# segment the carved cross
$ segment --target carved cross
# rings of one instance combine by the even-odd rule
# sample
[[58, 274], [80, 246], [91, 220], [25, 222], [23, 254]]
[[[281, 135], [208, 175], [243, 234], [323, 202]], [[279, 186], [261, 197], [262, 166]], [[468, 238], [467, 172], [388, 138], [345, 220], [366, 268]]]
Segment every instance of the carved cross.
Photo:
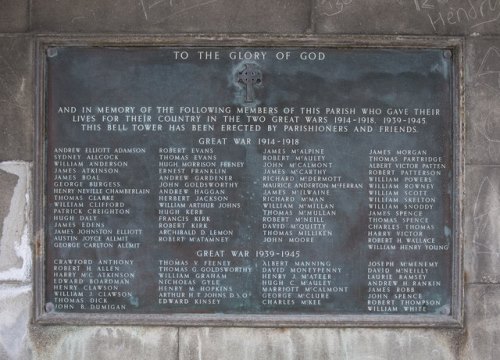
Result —
[[262, 83], [262, 74], [255, 64], [245, 64], [245, 68], [240, 72], [238, 73], [237, 77], [237, 81], [245, 85], [246, 89], [246, 102], [253, 102], [255, 98], [255, 94], [254, 85], [258, 85]]

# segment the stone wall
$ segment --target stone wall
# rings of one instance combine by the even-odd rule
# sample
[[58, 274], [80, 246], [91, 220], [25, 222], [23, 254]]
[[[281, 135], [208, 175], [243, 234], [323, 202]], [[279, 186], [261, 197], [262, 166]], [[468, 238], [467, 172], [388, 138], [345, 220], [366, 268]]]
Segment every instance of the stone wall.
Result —
[[[500, 345], [500, 0], [86, 0], [0, 0], [0, 359], [327, 359], [498, 359]], [[34, 40], [37, 34], [98, 34], [135, 33], [156, 34], [215, 33], [322, 34], [422, 35], [429, 36], [457, 35], [465, 37], [466, 159], [464, 263], [465, 273], [465, 327], [461, 329], [383, 329], [341, 328], [321, 329], [223, 328], [80, 326], [40, 326], [32, 323], [32, 254], [34, 250], [32, 230], [32, 181], [34, 116]]]

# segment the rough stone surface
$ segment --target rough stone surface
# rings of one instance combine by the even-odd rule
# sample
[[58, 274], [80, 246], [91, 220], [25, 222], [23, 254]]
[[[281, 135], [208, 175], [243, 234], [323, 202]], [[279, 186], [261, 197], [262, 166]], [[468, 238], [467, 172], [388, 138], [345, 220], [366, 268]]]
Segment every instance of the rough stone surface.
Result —
[[[0, 234], [2, 234], [4, 220], [7, 216], [10, 210], [12, 197], [14, 192], [14, 190], [18, 181], [18, 177], [14, 174], [4, 171], [0, 169], [0, 189], [3, 189], [0, 193]], [[2, 247], [1, 236], [0, 239], [0, 260], [2, 256]], [[0, 270], [2, 266], [4, 266], [2, 261], [0, 261]]]
[[31, 271], [30, 224], [30, 179], [30, 164], [19, 162], [5, 162], [0, 164], [0, 171], [6, 172], [18, 178], [10, 201], [8, 214], [3, 219], [2, 231], [0, 239], [0, 281], [18, 281], [25, 282], [30, 280]]
[[16, 183], [11, 195], [8, 212], [3, 219], [2, 231], [0, 237], [0, 281], [19, 281], [24, 282], [29, 281], [31, 272], [30, 223], [30, 165], [22, 162], [4, 162], [0, 164], [0, 171], [10, 174], [16, 177]]
[[489, 165], [500, 164], [500, 124], [498, 120], [500, 116], [500, 40], [491, 39], [487, 40], [479, 39], [471, 39], [466, 42], [466, 97], [467, 119], [467, 138], [466, 159], [467, 163]]
[[125, 0], [118, 2], [110, 0], [94, 0], [82, 2], [77, 2], [70, 0], [34, 0], [32, 5], [33, 9], [33, 28], [38, 31], [63, 32], [155, 32], [162, 33], [166, 31], [179, 32], [239, 32], [302, 33], [308, 28], [310, 16], [310, 0], [282, 0], [276, 1], [258, 0]]
[[[381, 0], [377, 1], [345, 0], [315, 0], [314, 5], [314, 18], [315, 30], [320, 33], [375, 34], [403, 34], [432, 33], [432, 26], [427, 18], [417, 10], [412, 1]], [[396, 22], [388, 20], [396, 14], [400, 20]]]
[[32, 357], [29, 341], [28, 329], [30, 316], [31, 302], [31, 286], [0, 285], [0, 359], [5, 360], [18, 360], [31, 359]]
[[177, 359], [177, 329], [161, 327], [148, 328], [136, 327], [69, 327], [60, 326], [56, 327], [32, 327], [31, 337], [36, 353], [35, 359], [46, 360], [85, 360], [89, 359], [102, 360], [123, 360], [156, 359], [160, 360]]
[[42, 32], [63, 33], [140, 33], [217, 32], [358, 34], [469, 35], [466, 41], [466, 154], [465, 251], [464, 258], [467, 283], [465, 297], [465, 329], [315, 329], [199, 328], [88, 326], [42, 326], [29, 324], [32, 302], [30, 279], [31, 257], [29, 246], [31, 198], [29, 164], [21, 161], [32, 160], [33, 129], [32, 36], [6, 33], [22, 32], [28, 29], [28, 0], [0, 0], [0, 37], [0, 359], [65, 359], [183, 359], [223, 360], [278, 359], [340, 359], [497, 360], [500, 338], [500, 126], [500, 0], [172, 0], [96, 0], [82, 1], [60, 0], [32, 0], [33, 34]]
[[465, 209], [466, 213], [465, 220], [465, 267], [467, 281], [472, 283], [478, 282], [499, 283], [500, 277], [500, 166], [468, 166], [466, 171], [467, 191]]
[[356, 359], [387, 360], [394, 359], [456, 359], [455, 338], [459, 330], [447, 331], [413, 330], [340, 329], [260, 329], [238, 328], [186, 328], [180, 330], [179, 360], [202, 359], [235, 359], [244, 360], [265, 359], [269, 360], [288, 359]]
[[500, 285], [470, 285], [467, 290], [466, 311], [467, 332], [468, 336], [467, 341], [462, 352], [462, 359], [473, 360], [499, 359], [500, 329], [498, 325], [500, 322]]
[[32, 108], [33, 87], [32, 82], [32, 67], [31, 40], [24, 36], [0, 36], [0, 150], [0, 160], [32, 160], [33, 129]]
[[29, 2], [28, 0], [0, 0], [0, 32], [23, 32], [27, 30], [29, 25], [29, 18], [28, 14]]
[[473, 0], [469, 1], [457, 0], [380, 0], [376, 1], [354, 0], [315, 0], [314, 17], [317, 32], [324, 33], [371, 34], [438, 34], [442, 35], [487, 34], [500, 34], [500, 3], [496, 0]]

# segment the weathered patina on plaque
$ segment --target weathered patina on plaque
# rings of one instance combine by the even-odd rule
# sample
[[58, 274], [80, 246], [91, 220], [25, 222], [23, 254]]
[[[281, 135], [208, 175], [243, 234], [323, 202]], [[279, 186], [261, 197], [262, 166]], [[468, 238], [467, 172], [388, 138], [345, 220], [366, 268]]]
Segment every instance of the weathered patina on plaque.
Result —
[[187, 48], [151, 47], [129, 48], [55, 47], [47, 57], [46, 122], [47, 127], [45, 310], [51, 313], [325, 315], [423, 315], [450, 316], [452, 307], [454, 154], [453, 149], [454, 110], [453, 59], [446, 49], [276, 48], [197, 47]]

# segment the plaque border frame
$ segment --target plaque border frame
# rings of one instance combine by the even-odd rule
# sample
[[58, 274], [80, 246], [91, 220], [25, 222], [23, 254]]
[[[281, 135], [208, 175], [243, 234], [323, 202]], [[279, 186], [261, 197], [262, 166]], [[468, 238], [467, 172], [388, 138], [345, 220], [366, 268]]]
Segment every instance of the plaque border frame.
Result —
[[[148, 325], [194, 327], [198, 326], [249, 327], [306, 327], [329, 328], [355, 327], [461, 328], [464, 324], [464, 272], [463, 268], [465, 168], [464, 146], [465, 142], [464, 55], [465, 41], [463, 37], [416, 36], [328, 35], [285, 35], [227, 34], [132, 35], [126, 34], [112, 35], [35, 35], [35, 109], [34, 123], [35, 133], [33, 187], [33, 270], [34, 274], [33, 295], [33, 321], [42, 325]], [[253, 47], [337, 48], [424, 49], [434, 48], [452, 51], [453, 58], [452, 101], [453, 124], [452, 133], [453, 175], [452, 214], [453, 231], [451, 307], [451, 315], [420, 315], [352, 314], [346, 315], [324, 314], [211, 314], [185, 313], [163, 314], [66, 313], [46, 312], [44, 303], [46, 279], [45, 272], [45, 216], [46, 202], [44, 189], [46, 164], [45, 151], [47, 136], [45, 129], [46, 77], [46, 55], [49, 48], [54, 47]]]

